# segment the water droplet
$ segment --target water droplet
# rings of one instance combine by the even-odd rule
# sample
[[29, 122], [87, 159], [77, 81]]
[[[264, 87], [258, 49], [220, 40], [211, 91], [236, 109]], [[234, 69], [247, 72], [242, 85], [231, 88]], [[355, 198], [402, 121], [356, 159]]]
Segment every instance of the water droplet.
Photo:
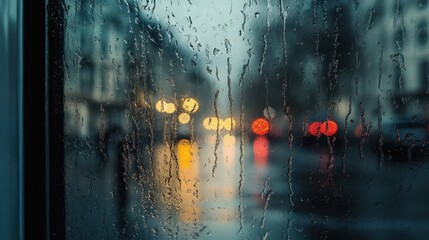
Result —
[[219, 49], [215, 48], [213, 50], [213, 55], [215, 55], [215, 56], [221, 53], [221, 51]]

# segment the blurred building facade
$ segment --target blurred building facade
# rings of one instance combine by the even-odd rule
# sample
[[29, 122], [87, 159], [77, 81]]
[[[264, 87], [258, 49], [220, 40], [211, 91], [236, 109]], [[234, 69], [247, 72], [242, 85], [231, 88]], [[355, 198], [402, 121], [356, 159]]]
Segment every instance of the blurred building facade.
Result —
[[[368, 105], [372, 113], [372, 118], [376, 118], [377, 98], [381, 99], [379, 104], [383, 109], [384, 122], [389, 122], [393, 119], [400, 119], [407, 121], [414, 119], [423, 121], [429, 117], [427, 112], [429, 88], [429, 32], [428, 28], [429, 18], [429, 4], [427, 0], [403, 1], [364, 1], [358, 9], [356, 18], [363, 19], [360, 31], [365, 33], [360, 40], [362, 48], [361, 68], [362, 88], [360, 93], [363, 99], [374, 103]], [[360, 17], [367, 16], [367, 18]]]
[[129, 27], [127, 15], [123, 14], [117, 14], [119, 10], [126, 11], [125, 4], [112, 4], [108, 1], [96, 1], [90, 2], [85, 1], [81, 2], [73, 2], [74, 7], [69, 9], [65, 34], [65, 83], [64, 87], [65, 93], [64, 107], [65, 117], [65, 133], [86, 137], [92, 135], [108, 123], [103, 121], [101, 114], [108, 114], [103, 117], [113, 124], [121, 126], [125, 129], [126, 120], [123, 112], [127, 105], [129, 85], [127, 79], [127, 34]]
[[196, 70], [196, 63], [193, 59], [193, 53], [187, 49], [178, 47], [176, 41], [166, 27], [154, 19], [144, 17], [138, 3], [130, 3], [105, 0], [98, 0], [91, 2], [70, 3], [74, 7], [69, 9], [67, 19], [67, 26], [65, 30], [65, 61], [66, 65], [65, 80], [65, 122], [66, 134], [84, 136], [90, 136], [116, 127], [128, 132], [132, 129], [157, 124], [163, 126], [162, 122], [154, 120], [158, 118], [162, 118], [162, 114], [155, 112], [156, 102], [161, 99], [174, 103], [177, 110], [171, 117], [179, 115], [182, 98], [193, 97], [199, 100], [202, 109], [208, 109], [212, 104], [213, 98], [208, 98], [210, 86], [205, 77]]
[[[201, 112], [213, 105], [213, 99], [209, 94], [210, 86], [204, 77], [196, 71], [191, 61], [193, 54], [188, 49], [178, 48], [174, 40], [168, 34], [165, 27], [154, 19], [139, 16], [141, 4], [110, 0], [97, 0], [95, 1], [68, 1], [65, 32], [64, 112], [65, 146], [65, 171], [67, 223], [73, 229], [85, 229], [82, 234], [112, 235], [117, 234], [125, 239], [126, 233], [121, 231], [126, 228], [130, 209], [135, 208], [145, 212], [144, 217], [148, 217], [154, 206], [145, 206], [153, 200], [153, 192], [163, 188], [166, 182], [157, 182], [163, 172], [155, 172], [157, 166], [161, 164], [156, 157], [161, 150], [156, 148], [158, 142], [171, 144], [171, 151], [177, 143], [175, 140], [180, 130], [177, 118], [181, 112], [182, 98], [192, 97], [198, 100], [200, 110], [193, 115], [191, 122], [200, 122]], [[156, 102], [162, 99], [175, 105], [175, 111], [169, 115], [156, 111]], [[80, 192], [93, 187], [91, 176], [102, 182], [97, 190], [98, 197], [90, 196], [80, 197]], [[92, 228], [95, 221], [102, 220], [117, 227], [104, 230]], [[138, 207], [132, 205], [134, 199], [129, 198], [130, 188], [142, 194]], [[108, 210], [94, 215], [84, 206], [107, 206]], [[151, 187], [145, 188], [128, 184], [133, 180]], [[193, 127], [186, 124], [184, 132], [189, 135]], [[170, 164], [168, 170], [175, 166]], [[80, 199], [76, 202], [72, 201], [76, 198]]]

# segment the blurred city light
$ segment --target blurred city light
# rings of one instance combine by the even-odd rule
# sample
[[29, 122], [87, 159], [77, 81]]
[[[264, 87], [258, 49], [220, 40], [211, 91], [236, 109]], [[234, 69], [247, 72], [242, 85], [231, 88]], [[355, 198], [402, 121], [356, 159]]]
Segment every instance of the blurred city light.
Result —
[[223, 142], [224, 146], [231, 146], [235, 144], [236, 140], [235, 136], [228, 134], [223, 137]]
[[255, 119], [252, 123], [252, 127], [251, 125], [252, 132], [258, 135], [264, 135], [268, 133], [270, 129], [270, 124], [268, 120], [264, 118], [257, 118], [259, 119]]
[[329, 120], [324, 122], [323, 122], [320, 127], [320, 132], [326, 135], [327, 136], [331, 136], [335, 134], [338, 130], [338, 126], [337, 125], [334, 121]]
[[188, 124], [190, 122], [191, 116], [187, 113], [181, 113], [178, 117], [178, 121], [182, 124]]
[[159, 100], [156, 104], [156, 106], [155, 106], [158, 112], [170, 114], [174, 113], [176, 110], [176, 106], [172, 103], [168, 103], [167, 101], [163, 100]]
[[189, 169], [191, 165], [192, 155], [192, 147], [189, 139], [182, 139], [178, 142], [177, 147], [177, 156], [179, 165], [179, 169], [183, 170], [184, 169]]
[[319, 136], [321, 132], [320, 130], [321, 126], [321, 123], [319, 122], [312, 122], [308, 127], [308, 133], [313, 136]]
[[362, 124], [360, 124], [355, 128], [354, 133], [357, 138], [362, 138], [363, 134], [363, 128]]
[[168, 104], [167, 102], [163, 100], [159, 100], [156, 104], [155, 106], [157, 111], [160, 112], [164, 112], [164, 109], [167, 104]]
[[194, 113], [198, 111], [199, 109], [199, 105], [198, 101], [193, 98], [187, 98], [183, 100], [182, 107], [186, 112], [190, 113]]
[[170, 114], [174, 113], [176, 110], [176, 108], [174, 104], [173, 103], [169, 103], [165, 106], [164, 111], [165, 113]]
[[236, 125], [236, 120], [235, 122], [234, 118], [227, 118], [223, 120], [223, 128], [228, 131], [232, 130], [234, 129]]
[[273, 119], [276, 115], [276, 110], [271, 107], [267, 106], [269, 107], [267, 107], [263, 110], [263, 114], [265, 118], [269, 119]]
[[203, 125], [205, 129], [210, 130], [221, 130], [223, 127], [223, 121], [220, 119], [216, 117], [208, 117], [203, 120]]
[[200, 208], [197, 201], [194, 201], [196, 194], [197, 196], [198, 189], [196, 184], [199, 178], [198, 152], [198, 146], [196, 142], [191, 143], [191, 141], [187, 139], [181, 139], [177, 144], [177, 157], [179, 168], [179, 176], [180, 182], [179, 186], [178, 196], [177, 196], [180, 201], [180, 208], [179, 210], [180, 220], [184, 222], [194, 222], [198, 220], [201, 212]]
[[263, 166], [267, 165], [269, 153], [269, 142], [266, 136], [259, 136], [255, 138], [253, 142], [253, 151], [255, 163], [256, 166]]

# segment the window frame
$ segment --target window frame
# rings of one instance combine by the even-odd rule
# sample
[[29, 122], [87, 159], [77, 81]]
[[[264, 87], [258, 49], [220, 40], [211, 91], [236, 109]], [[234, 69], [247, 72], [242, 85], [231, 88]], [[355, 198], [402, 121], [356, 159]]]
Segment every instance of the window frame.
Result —
[[63, 132], [63, 109], [55, 106], [61, 106], [63, 94], [63, 67], [60, 63], [63, 51], [64, 6], [64, 0], [54, 1], [47, 0], [45, 1], [22, 1], [23, 11], [22, 18], [23, 26], [22, 31], [23, 41], [22, 45], [23, 65], [23, 86], [22, 93], [23, 121], [22, 125], [23, 131], [23, 201], [24, 225], [23, 230], [25, 239], [33, 239], [35, 235], [40, 239], [65, 239], [64, 187]]

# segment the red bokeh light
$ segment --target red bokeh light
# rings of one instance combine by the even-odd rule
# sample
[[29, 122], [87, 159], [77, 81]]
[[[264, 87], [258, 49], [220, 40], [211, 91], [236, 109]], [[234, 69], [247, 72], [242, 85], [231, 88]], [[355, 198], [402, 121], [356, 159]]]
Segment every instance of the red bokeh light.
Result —
[[269, 142], [266, 136], [259, 136], [255, 138], [253, 144], [253, 151], [254, 155], [255, 165], [259, 166], [263, 166], [267, 165], [269, 153]]
[[320, 132], [326, 135], [327, 136], [331, 136], [335, 134], [338, 130], [338, 126], [337, 125], [334, 121], [329, 120], [324, 122], [320, 125]]
[[319, 122], [312, 122], [308, 127], [308, 133], [313, 136], [317, 136], [320, 135], [320, 131], [321, 123]]
[[354, 133], [357, 138], [362, 138], [363, 134], [363, 128], [362, 124], [360, 124], [355, 128]]
[[264, 118], [258, 118], [253, 121], [251, 128], [253, 133], [257, 134], [258, 135], [264, 135], [268, 133], [270, 129], [270, 125], [268, 120]]

